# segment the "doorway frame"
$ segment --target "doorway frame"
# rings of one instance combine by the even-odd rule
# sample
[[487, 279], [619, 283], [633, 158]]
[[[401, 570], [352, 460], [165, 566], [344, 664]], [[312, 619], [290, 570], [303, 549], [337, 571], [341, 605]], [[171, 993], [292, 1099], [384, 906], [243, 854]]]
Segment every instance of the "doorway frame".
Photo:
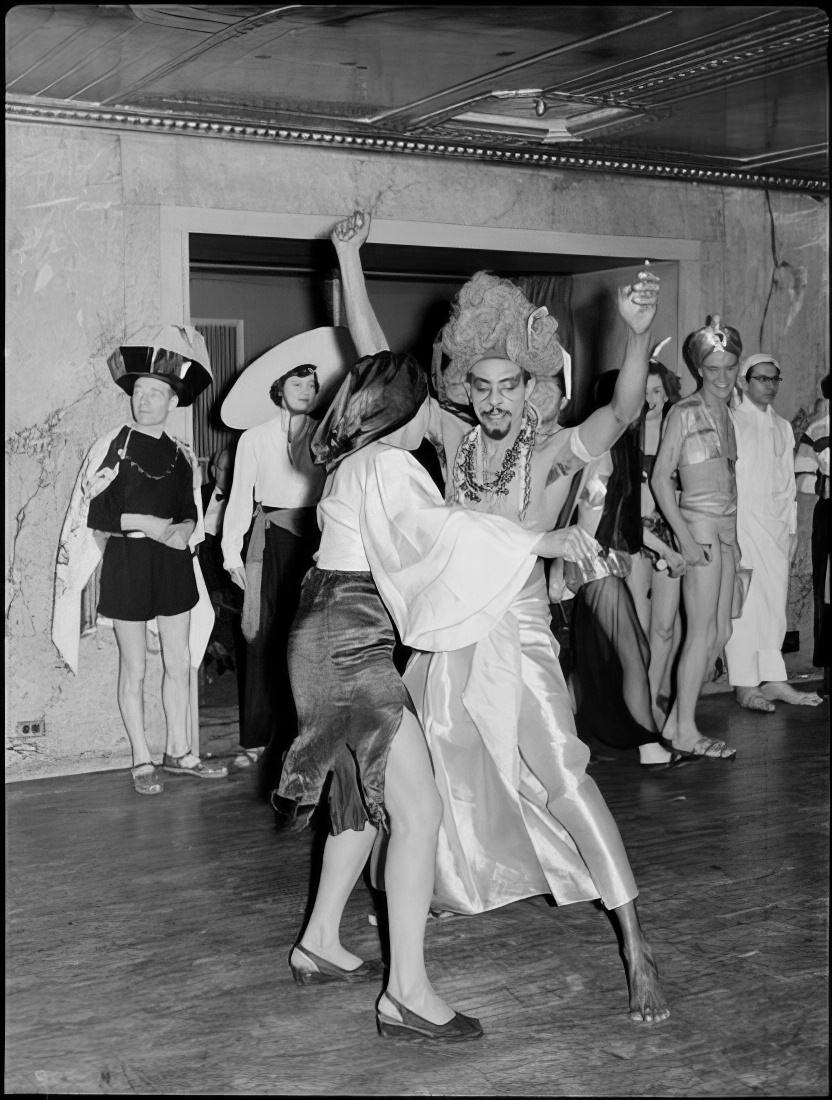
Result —
[[[537, 254], [556, 253], [636, 260], [640, 257], [677, 262], [679, 273], [676, 346], [681, 348], [681, 336], [700, 326], [703, 320], [701, 241], [681, 238], [576, 233], [390, 219], [373, 217], [372, 243], [484, 250]], [[190, 325], [190, 253], [189, 238], [191, 233], [297, 239], [327, 239], [334, 223], [344, 214], [289, 214], [201, 207], [161, 206], [160, 211], [160, 295], [166, 316]], [[177, 428], [189, 441], [192, 437], [191, 416], [182, 410]]]

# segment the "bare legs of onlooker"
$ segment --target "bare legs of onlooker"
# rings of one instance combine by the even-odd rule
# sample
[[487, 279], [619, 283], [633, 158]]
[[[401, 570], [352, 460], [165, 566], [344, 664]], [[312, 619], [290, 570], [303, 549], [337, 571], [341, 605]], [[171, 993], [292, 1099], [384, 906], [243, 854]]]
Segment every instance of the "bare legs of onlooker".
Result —
[[[137, 788], [143, 787], [142, 793], [162, 793], [161, 779], [154, 775], [154, 766], [144, 727], [144, 707], [143, 698], [147, 650], [145, 621], [114, 620], [114, 629], [119, 652], [118, 704], [131, 747], [133, 762], [132, 772]], [[188, 717], [190, 678], [189, 634], [190, 611], [178, 615], [157, 617], [163, 664], [162, 697], [167, 729], [166, 752], [173, 757], [187, 756], [189, 749]]]
[[690, 566], [682, 580], [682, 592], [686, 616], [686, 628], [678, 665], [676, 699], [663, 729], [664, 736], [678, 750], [700, 756], [729, 759], [735, 757], [735, 751], [722, 742], [705, 737], [696, 726], [695, 709], [705, 676], [723, 649], [731, 631], [731, 615], [735, 570], [735, 548], [715, 540], [711, 545], [710, 560], [702, 565]]
[[649, 679], [653, 716], [659, 730], [664, 725], [672, 692], [671, 674], [674, 661], [682, 636], [680, 612], [681, 579], [669, 576], [667, 571], [655, 570], [649, 557], [640, 554], [633, 556], [632, 569], [627, 579], [632, 593], [642, 627], [648, 638], [650, 647]]

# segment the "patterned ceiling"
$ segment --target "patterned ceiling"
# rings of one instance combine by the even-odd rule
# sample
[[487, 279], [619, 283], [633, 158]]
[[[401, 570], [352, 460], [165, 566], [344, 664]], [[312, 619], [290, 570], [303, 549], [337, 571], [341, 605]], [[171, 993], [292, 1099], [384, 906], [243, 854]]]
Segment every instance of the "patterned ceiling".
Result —
[[828, 193], [827, 72], [828, 18], [820, 7], [600, 5], [224, 5], [32, 5], [14, 6], [6, 15], [6, 118], [198, 134], [228, 139], [299, 143], [406, 155], [469, 158], [505, 164]]

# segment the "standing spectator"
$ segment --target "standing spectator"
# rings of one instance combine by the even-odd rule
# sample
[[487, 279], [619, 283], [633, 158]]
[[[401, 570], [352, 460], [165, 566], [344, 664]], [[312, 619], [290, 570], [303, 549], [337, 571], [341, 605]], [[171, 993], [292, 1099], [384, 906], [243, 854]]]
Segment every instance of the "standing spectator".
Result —
[[[695, 723], [695, 708], [707, 669], [712, 669], [730, 634], [736, 572], [739, 556], [736, 531], [736, 442], [728, 405], [734, 391], [742, 348], [739, 332], [716, 317], [688, 336], [683, 345], [683, 358], [697, 382], [697, 391], [675, 404], [668, 414], [651, 481], [656, 502], [673, 530], [687, 567], [682, 583], [686, 630], [678, 665], [676, 698], [662, 732], [675, 748], [689, 755], [731, 760], [737, 751], [722, 741], [704, 736]], [[681, 495], [677, 503], [676, 472], [681, 484]]]
[[[232, 476], [234, 444], [219, 449], [213, 456], [209, 469], [209, 481], [202, 486], [205, 537], [199, 548], [199, 559], [216, 618], [206, 654], [205, 666], [206, 676], [213, 670], [219, 677], [226, 671], [233, 671], [237, 668], [236, 653], [241, 648], [240, 622], [243, 600], [241, 591], [232, 581], [223, 567], [221, 544], [222, 527]], [[252, 760], [241, 747], [240, 755], [233, 761], [236, 767], [250, 766]]]
[[167, 419], [177, 405], [189, 405], [212, 381], [203, 337], [187, 326], [167, 325], [139, 335], [109, 356], [108, 363], [114, 380], [131, 398], [132, 421], [98, 439], [87, 455], [78, 478], [60, 541], [52, 638], [72, 668], [78, 650], [69, 633], [77, 594], [102, 557], [98, 614], [112, 621], [119, 652], [118, 703], [133, 755], [132, 782], [137, 795], [160, 795], [164, 788], [150, 753], [144, 726], [144, 692], [147, 623], [157, 621], [163, 666], [162, 697], [168, 732], [162, 770], [175, 775], [206, 779], [225, 778], [226, 766], [200, 759], [192, 750], [189, 725], [192, 613], [199, 601], [195, 547], [202, 534], [198, 487], [198, 466], [190, 448], [166, 434]]
[[[681, 596], [681, 576], [684, 571], [684, 561], [674, 547], [672, 531], [659, 509], [651, 489], [650, 482], [661, 436], [662, 425], [669, 409], [679, 400], [681, 394], [679, 378], [661, 362], [651, 356], [645, 390], [645, 404], [639, 423], [639, 453], [641, 472], [641, 502], [642, 546], [640, 552], [633, 556], [631, 570], [627, 578], [650, 649], [649, 678], [653, 714], [659, 729], [663, 726], [670, 705], [672, 668], [682, 635], [680, 610]], [[667, 341], [663, 341], [653, 352], [654, 357]]]
[[812, 567], [814, 602], [814, 642], [813, 665], [823, 668], [823, 693], [830, 694], [830, 662], [832, 651], [832, 613], [830, 607], [829, 481], [830, 475], [829, 428], [829, 402], [832, 384], [828, 373], [821, 382], [821, 404], [799, 440], [795, 462], [795, 471], [800, 491], [807, 492], [811, 483], [818, 498], [813, 513], [812, 536]]
[[749, 355], [742, 367], [745, 381], [743, 398], [734, 405], [732, 415], [737, 442], [737, 530], [743, 565], [751, 571], [751, 579], [741, 615], [733, 620], [733, 631], [725, 646], [729, 680], [741, 708], [764, 712], [774, 711], [774, 699], [797, 705], [819, 705], [823, 700], [815, 693], [799, 692], [788, 684], [782, 649], [786, 626], [789, 567], [796, 549], [796, 494], [794, 470], [794, 439], [792, 426], [771, 407], [782, 378], [778, 362], [768, 352]]
[[[283, 755], [297, 734], [297, 717], [286, 665], [286, 644], [299, 599], [301, 583], [320, 541], [315, 510], [323, 488], [324, 472], [312, 462], [308, 444], [318, 422], [313, 414], [323, 379], [340, 377], [347, 368], [330, 329], [317, 329], [283, 342], [246, 368], [224, 401], [221, 416], [230, 427], [246, 427], [238, 441], [230, 494], [223, 522], [222, 545], [224, 567], [243, 594], [242, 631], [246, 643], [240, 743], [246, 757], [262, 756], [261, 787], [264, 793], [274, 787]], [[242, 545], [248, 532], [244, 566]]]

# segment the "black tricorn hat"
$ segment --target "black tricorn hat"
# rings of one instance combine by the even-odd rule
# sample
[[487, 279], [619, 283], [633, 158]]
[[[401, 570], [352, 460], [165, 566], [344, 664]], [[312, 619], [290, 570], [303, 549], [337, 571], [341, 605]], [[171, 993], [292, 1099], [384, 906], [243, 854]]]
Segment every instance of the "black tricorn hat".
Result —
[[203, 336], [191, 326], [168, 324], [142, 328], [109, 356], [107, 362], [113, 378], [117, 385], [131, 396], [137, 378], [154, 377], [168, 383], [177, 395], [180, 407], [191, 405], [197, 396], [211, 384], [213, 380], [207, 348]]

